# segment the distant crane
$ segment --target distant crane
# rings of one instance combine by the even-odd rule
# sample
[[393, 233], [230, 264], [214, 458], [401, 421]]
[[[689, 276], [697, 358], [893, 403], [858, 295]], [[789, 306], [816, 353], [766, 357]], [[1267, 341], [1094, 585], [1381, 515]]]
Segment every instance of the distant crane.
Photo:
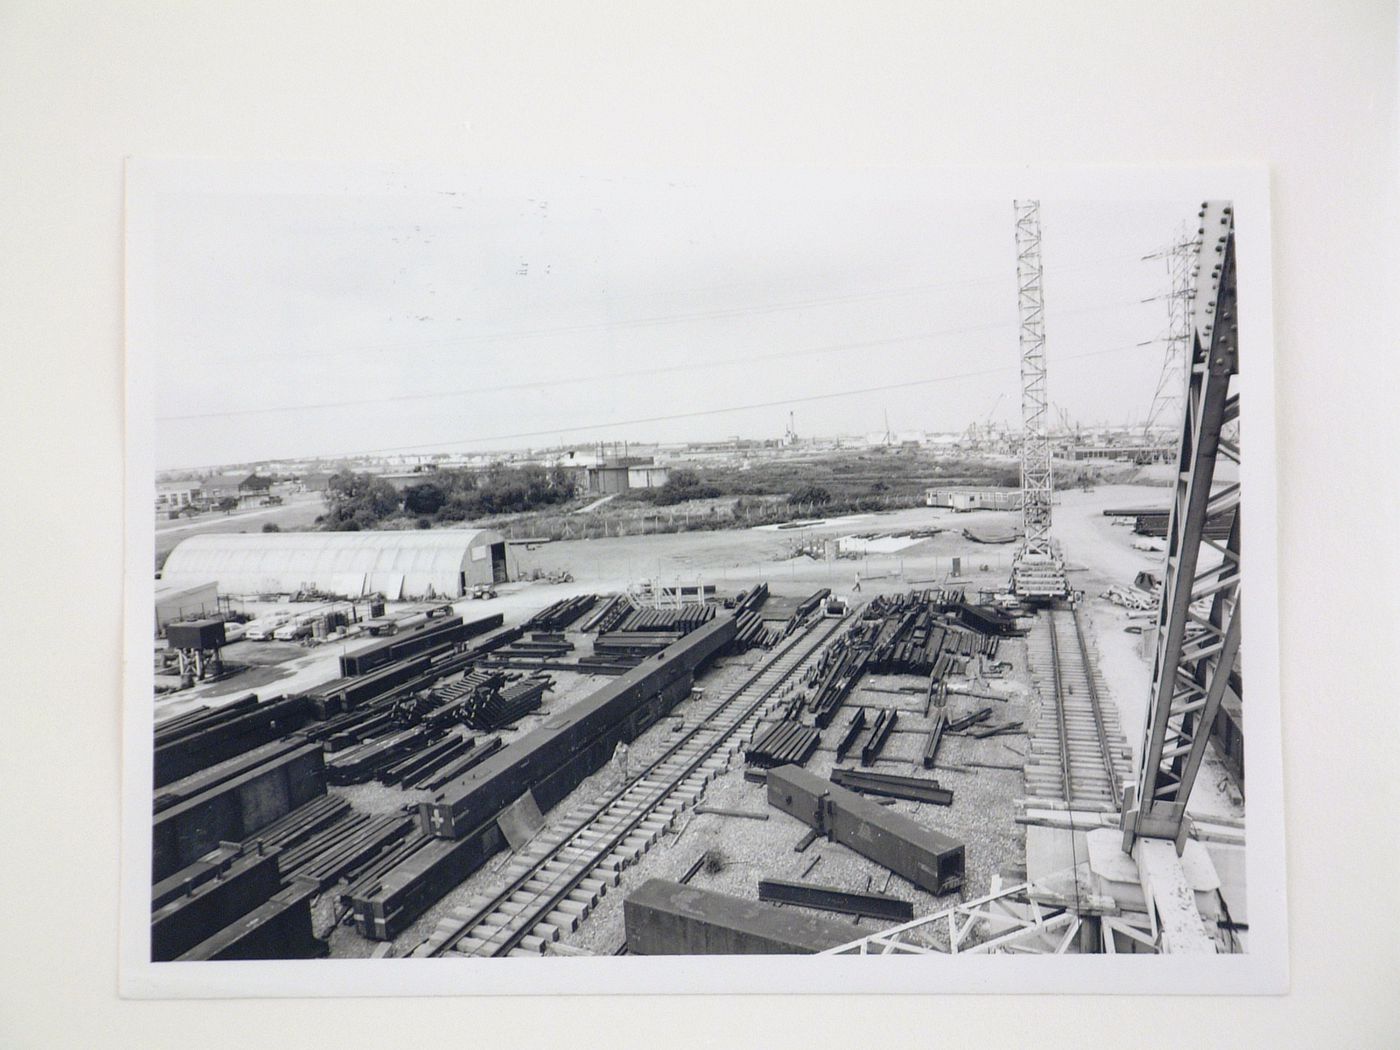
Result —
[[969, 426], [968, 430], [970, 440], [974, 442], [983, 441], [989, 442], [993, 440], [995, 433], [993, 418], [997, 409], [1005, 398], [1005, 393], [1003, 392], [998, 395], [991, 408], [986, 415], [986, 422], [980, 426], [975, 419]]
[[797, 434], [795, 430], [794, 413], [790, 411], [787, 427], [783, 441], [784, 446], [792, 446], [796, 444], [798, 440]]

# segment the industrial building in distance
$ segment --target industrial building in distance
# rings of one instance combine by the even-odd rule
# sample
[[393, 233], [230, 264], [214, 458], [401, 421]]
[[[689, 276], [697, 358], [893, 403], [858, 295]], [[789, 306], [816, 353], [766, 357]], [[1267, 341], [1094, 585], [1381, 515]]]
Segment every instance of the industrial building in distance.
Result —
[[347, 598], [375, 594], [394, 600], [417, 598], [458, 598], [475, 586], [505, 582], [509, 573], [505, 538], [493, 531], [470, 529], [378, 532], [343, 532], [215, 534], [193, 536], [180, 542], [167, 558], [161, 573], [162, 584], [168, 587], [193, 587], [216, 580], [222, 593], [242, 594], [315, 592]]

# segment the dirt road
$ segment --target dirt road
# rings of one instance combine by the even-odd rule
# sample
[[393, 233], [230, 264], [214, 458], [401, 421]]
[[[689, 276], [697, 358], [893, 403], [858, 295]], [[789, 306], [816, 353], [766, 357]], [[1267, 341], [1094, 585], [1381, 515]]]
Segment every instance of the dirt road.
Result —
[[320, 493], [301, 493], [290, 498], [288, 502], [280, 506], [258, 508], [227, 514], [217, 512], [191, 520], [171, 521], [157, 521], [155, 528], [155, 553], [159, 561], [182, 540], [188, 536], [206, 532], [221, 533], [258, 531], [269, 521], [286, 530], [301, 530], [311, 528], [316, 517], [326, 510]]

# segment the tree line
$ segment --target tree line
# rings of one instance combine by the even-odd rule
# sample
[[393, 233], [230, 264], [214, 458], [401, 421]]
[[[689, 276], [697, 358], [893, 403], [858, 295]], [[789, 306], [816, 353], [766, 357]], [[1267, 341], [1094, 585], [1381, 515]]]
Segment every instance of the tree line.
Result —
[[328, 509], [317, 521], [325, 529], [333, 531], [355, 531], [375, 528], [396, 518], [414, 519], [421, 528], [437, 523], [465, 521], [493, 515], [524, 512], [568, 502], [575, 497], [575, 482], [571, 472], [561, 466], [548, 469], [537, 465], [513, 466], [498, 463], [481, 472], [463, 469], [444, 469], [425, 474], [424, 480], [405, 487], [401, 492], [383, 478], [372, 474], [343, 471], [330, 476], [324, 498]]

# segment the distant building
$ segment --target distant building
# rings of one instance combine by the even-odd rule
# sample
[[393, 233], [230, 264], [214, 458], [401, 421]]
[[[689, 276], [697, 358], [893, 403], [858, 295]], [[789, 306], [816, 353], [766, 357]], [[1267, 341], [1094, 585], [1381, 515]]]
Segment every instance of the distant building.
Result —
[[223, 499], [230, 498], [242, 502], [250, 496], [242, 488], [242, 483], [247, 479], [247, 475], [211, 475], [200, 482], [199, 499], [204, 503], [215, 505]]
[[238, 483], [238, 490], [241, 496], [264, 494], [271, 490], [274, 481], [269, 477], [260, 475], [255, 471]]
[[201, 486], [198, 480], [183, 480], [179, 481], [156, 481], [155, 508], [157, 512], [177, 511], [196, 502], [199, 497]]
[[297, 482], [301, 491], [314, 492], [323, 492], [327, 490], [329, 480], [332, 474], [325, 471], [308, 471], [298, 475]]
[[162, 567], [162, 582], [170, 587], [193, 586], [216, 580], [220, 593], [241, 595], [260, 594], [292, 594], [307, 591], [352, 598], [378, 593], [391, 600], [432, 597], [459, 598], [475, 585], [504, 582], [508, 578], [507, 547], [503, 536], [491, 530], [431, 530], [400, 531], [242, 533], [193, 535], [176, 546]]
[[668, 467], [652, 464], [647, 464], [628, 467], [628, 487], [634, 489], [657, 488], [665, 485], [669, 478], [669, 471]]
[[1170, 462], [1175, 459], [1175, 448], [1171, 445], [1154, 445], [1138, 444], [1126, 445], [1075, 446], [1068, 449], [1066, 457], [1073, 461], [1106, 460], [1113, 461], [1120, 460], [1142, 465], [1146, 464]]
[[926, 505], [960, 511], [984, 510], [1019, 511], [1022, 505], [1022, 494], [1020, 489], [1000, 488], [931, 488], [926, 490]]
[[624, 493], [633, 488], [655, 488], [665, 484], [669, 476], [668, 467], [656, 465], [652, 457], [619, 457], [599, 459], [595, 464], [583, 467], [585, 492], [589, 495], [607, 495]]

